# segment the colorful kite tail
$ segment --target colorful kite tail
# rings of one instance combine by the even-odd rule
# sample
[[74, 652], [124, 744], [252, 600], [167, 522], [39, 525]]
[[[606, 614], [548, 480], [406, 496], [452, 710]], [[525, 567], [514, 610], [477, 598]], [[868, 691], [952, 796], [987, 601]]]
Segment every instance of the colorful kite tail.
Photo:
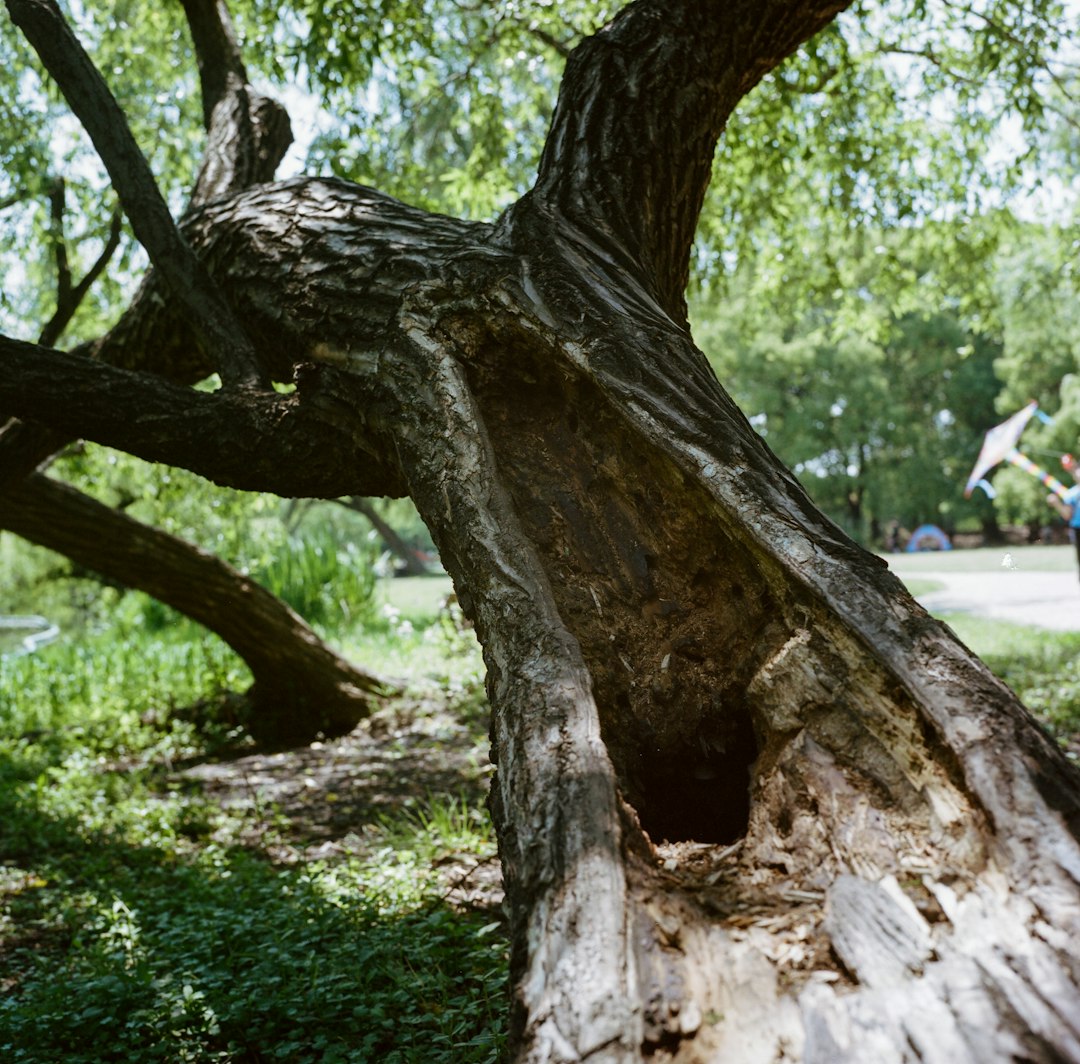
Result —
[[1011, 464], [1034, 476], [1053, 492], [1064, 500], [1069, 490], [1057, 479], [1014, 448], [1005, 455], [1005, 460]]

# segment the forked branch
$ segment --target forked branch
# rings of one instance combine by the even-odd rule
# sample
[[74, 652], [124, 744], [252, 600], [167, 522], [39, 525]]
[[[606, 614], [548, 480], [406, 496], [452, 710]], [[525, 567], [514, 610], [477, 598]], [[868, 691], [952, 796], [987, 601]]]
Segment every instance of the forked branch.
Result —
[[68, 25], [55, 0], [5, 0], [13, 21], [20, 27], [88, 133], [102, 159], [136, 235], [175, 296], [184, 305], [221, 368], [222, 378], [230, 385], [255, 387], [267, 384], [253, 348], [197, 258], [180, 233], [157, 186], [148, 163], [133, 137], [122, 109]]
[[105, 269], [119, 245], [122, 228], [122, 215], [118, 210], [113, 213], [103, 249], [81, 280], [74, 284], [67, 253], [64, 219], [66, 209], [64, 181], [60, 179], [55, 182], [49, 194], [54, 252], [57, 274], [56, 311], [43, 328], [38, 338], [39, 346], [52, 347], [62, 334], [94, 284]]

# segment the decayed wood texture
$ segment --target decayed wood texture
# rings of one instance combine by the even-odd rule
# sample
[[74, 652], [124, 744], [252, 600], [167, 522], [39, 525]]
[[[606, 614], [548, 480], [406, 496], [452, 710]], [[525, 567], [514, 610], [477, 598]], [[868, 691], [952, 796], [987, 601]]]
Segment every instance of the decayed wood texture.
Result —
[[380, 696], [392, 693], [392, 684], [359, 670], [331, 650], [295, 612], [260, 586], [215, 557], [182, 540], [142, 524], [58, 482], [36, 474], [5, 495], [0, 512], [0, 527], [66, 556], [81, 565], [130, 587], [144, 591], [215, 632], [238, 653], [252, 671], [253, 683], [248, 691], [250, 732], [260, 741], [273, 745], [293, 745], [323, 735], [344, 735], [369, 713]]
[[[485, 648], [497, 768], [493, 802], [511, 913], [514, 1047], [518, 1061], [1080, 1061], [1080, 968], [1072, 944], [1080, 930], [1080, 779], [1013, 696], [886, 571], [820, 514], [721, 389], [682, 322], [681, 281], [714, 140], [740, 93], [839, 7], [773, 0], [760, 3], [635, 3], [571, 61], [537, 188], [491, 227], [433, 217], [342, 182], [298, 179], [205, 205], [185, 229], [276, 374], [307, 364], [342, 375], [336, 423], [417, 501]], [[123, 425], [135, 408], [101, 378], [85, 380], [81, 413], [44, 374], [37, 395], [0, 376], [0, 398], [75, 432], [124, 433], [125, 447], [157, 449], [178, 426], [168, 420]], [[693, 135], [675, 136], [668, 115], [687, 116]], [[54, 353], [33, 352], [43, 371], [62, 366]]]

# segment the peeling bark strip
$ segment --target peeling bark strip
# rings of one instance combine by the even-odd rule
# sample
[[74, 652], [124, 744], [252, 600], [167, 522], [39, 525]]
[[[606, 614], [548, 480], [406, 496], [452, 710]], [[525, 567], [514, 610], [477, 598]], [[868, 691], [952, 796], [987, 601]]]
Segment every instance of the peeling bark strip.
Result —
[[58, 482], [38, 474], [5, 495], [0, 510], [0, 527], [67, 556], [81, 565], [130, 587], [143, 591], [215, 632], [238, 653], [252, 671], [253, 683], [248, 692], [249, 730], [256, 739], [269, 745], [298, 745], [324, 735], [344, 735], [371, 712], [373, 700], [392, 692], [391, 684], [356, 668], [332, 651], [296, 613], [253, 581], [207, 553], [175, 537], [146, 526]]
[[[297, 395], [265, 409], [253, 398], [199, 398], [200, 439], [184, 436], [188, 407], [138, 373], [82, 372], [73, 404], [69, 359], [35, 349], [42, 373], [30, 388], [31, 359], [5, 359], [0, 399], [52, 426], [115, 440], [139, 454], [172, 447], [178, 460], [240, 485], [272, 475], [256, 453], [272, 445], [280, 481], [367, 495], [366, 476], [414, 497], [485, 648], [497, 774], [492, 796], [512, 922], [513, 1047], [518, 1062], [735, 1062], [1080, 1061], [1080, 776], [1007, 690], [886, 571], [819, 512], [725, 394], [686, 331], [680, 299], [695, 218], [718, 134], [740, 94], [842, 5], [782, 1], [641, 3], [633, 4], [571, 58], [537, 187], [492, 227], [433, 216], [342, 181], [296, 180], [224, 197], [192, 213], [185, 230], [277, 378], [298, 380]], [[178, 381], [195, 366], [178, 313], [139, 313], [100, 343], [110, 362], [140, 369], [155, 349]], [[250, 472], [225, 452], [246, 446]], [[313, 439], [342, 450], [321, 460]]]

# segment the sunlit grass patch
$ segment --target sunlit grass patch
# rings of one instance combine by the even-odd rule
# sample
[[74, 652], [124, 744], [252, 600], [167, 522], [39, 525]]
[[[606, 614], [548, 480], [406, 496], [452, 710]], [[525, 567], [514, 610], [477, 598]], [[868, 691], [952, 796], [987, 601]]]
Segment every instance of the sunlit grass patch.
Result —
[[996, 675], [1012, 687], [1021, 700], [1055, 737], [1062, 741], [1080, 740], [1080, 633], [1047, 631], [1010, 623], [974, 617], [966, 614], [952, 614], [944, 618], [962, 640], [982, 658]]

